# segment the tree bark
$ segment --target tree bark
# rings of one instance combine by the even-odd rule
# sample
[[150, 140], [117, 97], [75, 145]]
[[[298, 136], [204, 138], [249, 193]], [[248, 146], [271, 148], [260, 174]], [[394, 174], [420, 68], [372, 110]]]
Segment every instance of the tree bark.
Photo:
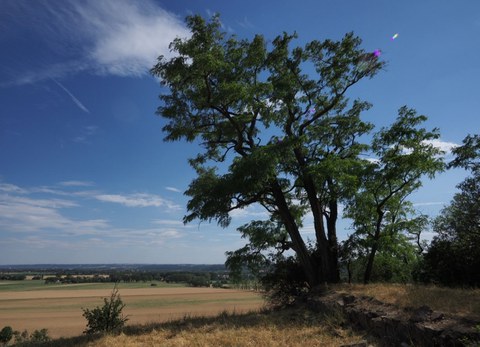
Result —
[[[313, 263], [317, 270], [317, 284], [324, 282], [335, 283], [339, 280], [336, 238], [336, 230], [335, 226], [337, 215], [336, 207], [334, 212], [333, 225], [327, 225], [329, 235], [328, 239], [325, 232], [325, 226], [323, 216], [323, 209], [322, 204], [317, 195], [317, 190], [312, 176], [305, 171], [305, 159], [299, 148], [295, 148], [294, 153], [302, 171], [302, 178], [305, 191], [306, 191], [314, 221], [314, 226], [316, 238], [317, 249], [314, 255]], [[332, 240], [335, 244], [335, 247], [331, 247]]]
[[314, 263], [302, 238], [298, 229], [298, 227], [289, 209], [283, 193], [279, 184], [275, 181], [272, 186], [272, 192], [277, 206], [279, 210], [280, 216], [292, 241], [294, 249], [299, 259], [301, 265], [304, 271], [310, 286], [313, 287], [319, 284], [319, 280], [315, 268]]
[[377, 208], [378, 217], [377, 220], [372, 248], [370, 252], [368, 257], [367, 264], [364, 275], [364, 284], [368, 284], [370, 281], [373, 268], [374, 259], [377, 251], [378, 249], [378, 243], [380, 238], [381, 228], [381, 224], [383, 220], [384, 212], [380, 209], [382, 208]]

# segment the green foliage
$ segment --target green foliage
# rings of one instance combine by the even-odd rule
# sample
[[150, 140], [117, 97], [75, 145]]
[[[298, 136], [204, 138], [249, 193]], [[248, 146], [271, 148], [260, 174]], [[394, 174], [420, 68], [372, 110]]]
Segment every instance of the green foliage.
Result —
[[[370, 276], [370, 281], [375, 282], [404, 283], [409, 283], [413, 281], [415, 272], [418, 271], [419, 263], [421, 259], [418, 248], [404, 234], [395, 234], [396, 239], [392, 239], [386, 235], [380, 239], [379, 251], [376, 252], [375, 257]], [[354, 233], [351, 237], [342, 243], [341, 248], [342, 279], [350, 283], [355, 282], [363, 282], [370, 249], [369, 244], [370, 240], [364, 239], [352, 239], [355, 235]]]
[[0, 343], [2, 343], [5, 345], [7, 345], [9, 341], [13, 338], [13, 329], [9, 326], [5, 326], [0, 332]]
[[128, 318], [127, 318], [122, 315], [122, 311], [125, 306], [121, 299], [116, 286], [112, 291], [110, 298], [104, 298], [104, 305], [101, 307], [97, 307], [91, 310], [89, 309], [83, 309], [83, 315], [87, 320], [87, 328], [83, 333], [90, 334], [101, 332], [102, 333], [115, 333], [120, 332]]
[[29, 341], [29, 334], [27, 330], [25, 330], [21, 332], [17, 331], [15, 331], [13, 332], [15, 339], [15, 343], [21, 343]]
[[457, 186], [460, 190], [453, 198], [449, 206], [445, 207], [434, 221], [433, 228], [437, 235], [433, 240], [424, 261], [425, 267], [422, 280], [435, 282], [449, 285], [480, 286], [480, 136], [476, 135], [472, 136], [468, 135], [464, 140], [463, 145], [454, 149], [455, 159], [450, 163], [450, 167], [460, 167], [470, 170], [472, 174]]
[[279, 259], [271, 269], [262, 275], [261, 282], [265, 289], [266, 298], [271, 305], [275, 307], [283, 307], [288, 306], [296, 302], [297, 299], [307, 292], [309, 288], [307, 283], [307, 279], [298, 261], [291, 257]]
[[42, 328], [44, 329], [36, 330], [31, 334], [26, 330], [22, 332], [18, 331], [11, 331], [11, 327], [5, 327], [2, 332], [7, 328], [10, 330], [9, 339], [3, 343], [7, 344], [9, 340], [13, 337], [15, 338], [15, 344], [19, 344], [28, 343], [28, 345], [36, 345], [37, 343], [41, 343], [50, 341], [51, 339], [48, 334], [48, 329]]
[[[338, 280], [336, 223], [338, 216], [338, 203], [354, 192], [357, 182], [356, 168], [359, 162], [358, 155], [367, 147], [357, 140], [372, 129], [372, 125], [361, 120], [360, 114], [371, 106], [362, 100], [349, 101], [346, 96], [347, 91], [360, 80], [373, 77], [384, 65], [375, 55], [360, 48], [361, 40], [352, 33], [347, 34], [339, 41], [326, 40], [309, 42], [303, 47], [291, 47], [297, 36], [285, 33], [275, 38], [269, 45], [262, 35], [256, 35], [251, 41], [222, 33], [219, 17], [215, 16], [208, 22], [199, 16], [189, 16], [186, 21], [192, 33], [191, 38], [174, 40], [169, 47], [176, 55], [168, 60], [162, 55], [151, 71], [169, 91], [159, 96], [163, 103], [156, 112], [168, 122], [163, 128], [167, 141], [185, 140], [199, 142], [203, 151], [189, 161], [198, 174], [185, 193], [191, 198], [187, 205], [188, 213], [184, 218], [185, 223], [194, 220], [216, 221], [224, 228], [231, 222], [230, 211], [254, 204], [262, 206], [270, 213], [270, 223], [281, 223], [283, 228], [244, 226], [255, 232], [243, 234], [251, 241], [245, 248], [229, 255], [229, 264], [238, 263], [240, 258], [248, 259], [248, 265], [252, 270], [255, 262], [263, 263], [272, 258], [269, 253], [280, 254], [290, 248], [297, 254], [297, 260], [311, 285]], [[300, 232], [303, 217], [310, 211], [314, 216], [316, 243], [314, 251], [309, 250]], [[268, 240], [266, 244], [259, 244], [259, 240]]]
[[26, 275], [24, 274], [4, 274], [0, 273], [0, 280], [17, 281], [22, 281], [26, 279]]
[[[366, 258], [364, 274], [364, 282], [368, 283], [372, 278], [374, 266], [379, 267], [374, 261], [377, 252], [383, 252], [383, 262], [394, 264], [393, 258], [388, 260], [387, 253], [398, 257], [398, 250], [393, 249], [401, 247], [405, 250], [413, 247], [407, 247], [409, 238], [416, 242], [419, 248], [420, 233], [427, 223], [426, 216], [416, 216], [411, 203], [406, 200], [408, 196], [421, 187], [421, 178], [426, 175], [432, 179], [437, 172], [444, 170], [444, 164], [440, 155], [442, 151], [434, 147], [431, 142], [439, 137], [438, 129], [428, 131], [420, 126], [427, 118], [422, 115], [417, 115], [415, 111], [406, 107], [401, 107], [397, 119], [390, 127], [381, 129], [373, 138], [371, 149], [375, 159], [371, 161], [365, 161], [363, 169], [359, 171], [361, 182], [359, 189], [348, 202], [345, 211], [345, 216], [353, 219], [353, 227], [355, 231], [355, 238], [349, 242], [357, 242], [357, 247], [363, 248]], [[386, 279], [390, 277], [388, 271], [379, 277]], [[409, 250], [402, 257], [411, 256], [413, 250]]]
[[245, 246], [235, 251], [230, 251], [226, 252], [227, 258], [226, 265], [230, 272], [231, 279], [239, 281], [247, 274], [259, 280], [261, 276], [261, 272], [275, 263], [277, 257], [285, 250], [291, 248], [291, 242], [288, 241], [288, 234], [281, 224], [270, 221], [253, 221], [237, 229], [242, 234], [242, 238], [250, 240]]
[[44, 328], [44, 329], [39, 330], [35, 330], [30, 336], [30, 341], [35, 343], [38, 342], [47, 342], [51, 340], [51, 339], [48, 335], [48, 330]]

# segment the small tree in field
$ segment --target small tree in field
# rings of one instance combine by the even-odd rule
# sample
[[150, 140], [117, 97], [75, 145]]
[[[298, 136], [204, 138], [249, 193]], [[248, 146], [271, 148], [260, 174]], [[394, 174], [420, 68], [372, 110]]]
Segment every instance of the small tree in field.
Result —
[[112, 333], [119, 332], [123, 327], [128, 318], [123, 316], [122, 311], [125, 306], [121, 299], [116, 286], [112, 291], [110, 298], [104, 298], [104, 303], [103, 307], [97, 307], [91, 310], [89, 309], [83, 309], [83, 315], [87, 320], [87, 328], [83, 333], [90, 334], [99, 332], [108, 333]]

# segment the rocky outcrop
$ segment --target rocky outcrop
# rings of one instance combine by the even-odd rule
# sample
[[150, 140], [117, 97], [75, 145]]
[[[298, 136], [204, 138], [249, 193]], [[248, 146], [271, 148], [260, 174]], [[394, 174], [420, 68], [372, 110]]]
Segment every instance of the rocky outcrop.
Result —
[[367, 331], [369, 335], [373, 335], [385, 346], [423, 346], [427, 347], [442, 346], [480, 346], [480, 332], [478, 328], [480, 322], [452, 316], [431, 310], [428, 306], [403, 309], [390, 304], [386, 304], [370, 297], [331, 293], [320, 296], [308, 298], [308, 306], [319, 311], [341, 312], [350, 324], [357, 328]]

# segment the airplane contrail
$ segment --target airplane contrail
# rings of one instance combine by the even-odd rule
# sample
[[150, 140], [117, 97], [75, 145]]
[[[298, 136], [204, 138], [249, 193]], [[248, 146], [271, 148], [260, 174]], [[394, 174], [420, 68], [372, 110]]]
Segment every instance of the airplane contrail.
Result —
[[67, 93], [75, 104], [82, 110], [87, 113], [91, 113], [90, 112], [75, 96], [64, 86], [59, 82], [52, 78], [51, 78], [57, 85]]

